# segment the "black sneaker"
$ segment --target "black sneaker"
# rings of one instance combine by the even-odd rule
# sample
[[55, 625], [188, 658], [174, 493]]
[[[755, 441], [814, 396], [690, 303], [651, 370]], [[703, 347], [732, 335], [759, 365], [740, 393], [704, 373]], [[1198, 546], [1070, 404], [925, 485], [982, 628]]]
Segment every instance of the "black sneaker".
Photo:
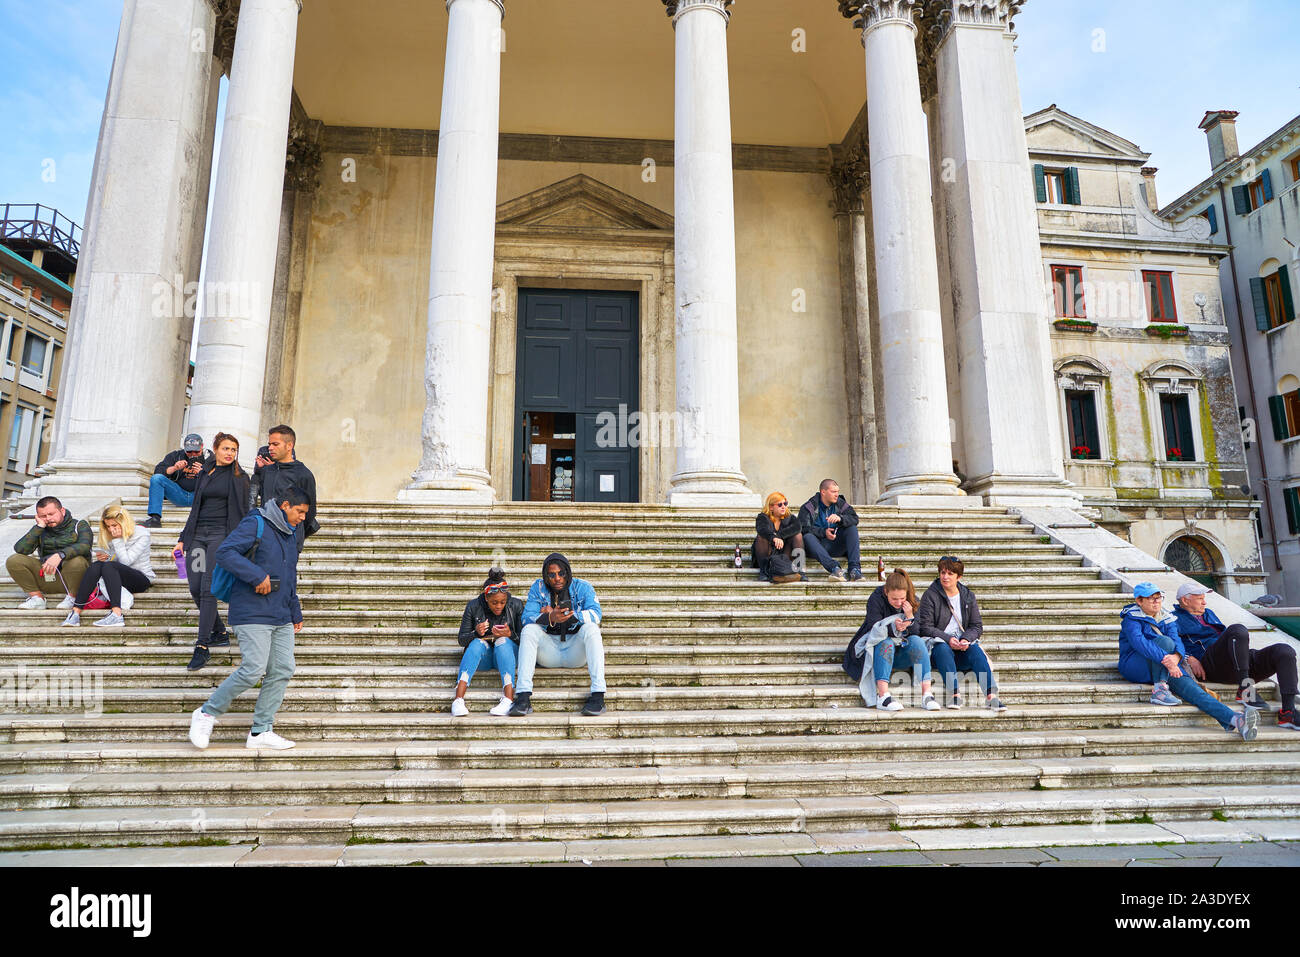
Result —
[[766, 571], [759, 571], [758, 576], [758, 582], [771, 582], [771, 578]]
[[859, 568], [854, 567], [849, 569], [848, 576], [848, 581], [853, 582], [860, 581], [864, 578]]
[[508, 716], [525, 716], [532, 713], [531, 700], [531, 692], [517, 692], [513, 704], [508, 712]]
[[208, 648], [217, 647], [230, 647], [230, 639], [228, 631], [223, 631], [209, 637], [207, 644]]
[[1239, 689], [1235, 699], [1235, 704], [1242, 705], [1266, 713], [1271, 713], [1273, 709], [1268, 702], [1261, 698], [1256, 690], [1252, 689], [1245, 691]]
[[1280, 710], [1278, 713], [1278, 727], [1283, 729], [1300, 730], [1300, 722], [1297, 721], [1297, 717], [1294, 709], [1289, 710]]
[[589, 696], [580, 713], [586, 716], [597, 716], [605, 713], [604, 692], [592, 692]]
[[150, 514], [147, 519], [139, 524], [143, 527], [154, 529], [161, 528], [161, 516], [159, 515]]
[[196, 645], [191, 660], [186, 666], [188, 671], [196, 671], [202, 669], [209, 661], [211, 657], [207, 647], [203, 645]]

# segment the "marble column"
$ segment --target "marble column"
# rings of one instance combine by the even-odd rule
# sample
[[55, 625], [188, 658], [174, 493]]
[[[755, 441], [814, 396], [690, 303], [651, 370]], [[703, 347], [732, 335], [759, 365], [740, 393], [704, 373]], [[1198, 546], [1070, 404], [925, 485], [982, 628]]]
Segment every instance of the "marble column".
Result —
[[863, 504], [874, 504], [879, 496], [879, 472], [877, 466], [877, 438], [873, 341], [869, 292], [871, 268], [867, 236], [865, 191], [869, 183], [869, 161], [865, 144], [858, 144], [834, 163], [828, 176], [832, 190], [840, 253], [841, 309], [844, 342], [845, 382], [848, 401], [848, 432], [850, 455], [849, 500]]
[[737, 338], [735, 229], [727, 37], [730, 0], [663, 0], [675, 30], [675, 234], [674, 238], [676, 394], [683, 435], [669, 497], [671, 505], [747, 505], [759, 502], [741, 470]]
[[216, 13], [213, 0], [125, 0], [95, 158], [69, 326], [66, 361], [55, 418], [52, 455], [41, 484], [43, 494], [110, 499], [141, 494], [155, 463], [181, 440], [173, 428], [173, 413], [185, 387], [193, 312], [187, 313], [187, 285], [198, 280], [206, 211], [220, 69], [211, 49]]
[[495, 499], [486, 465], [491, 316], [499, 136], [501, 27], [505, 11], [502, 0], [447, 0], [448, 27], [437, 158], [431, 254], [425, 376], [426, 404], [422, 426], [422, 458], [411, 485], [399, 492], [399, 499], [452, 504], [489, 504]]
[[210, 445], [215, 432], [230, 432], [240, 441], [240, 462], [249, 468], [262, 440], [261, 414], [292, 93], [292, 76], [301, 0], [242, 0], [238, 17], [209, 236], [189, 423]]
[[963, 495], [953, 472], [933, 216], [927, 123], [922, 107], [915, 43], [920, 0], [841, 0], [841, 13], [857, 17], [865, 50], [868, 108], [868, 134], [878, 309], [879, 351], [884, 379], [884, 415], [890, 436], [880, 504], [920, 505]]
[[928, 0], [927, 18], [935, 57], [938, 94], [939, 153], [952, 163], [952, 175], [945, 180], [946, 232], [961, 385], [966, 487], [991, 505], [1074, 504], [1078, 501], [1065, 477], [1058, 400], [1053, 381], [1048, 319], [1044, 314], [1041, 248], [1009, 19], [1024, 0]]

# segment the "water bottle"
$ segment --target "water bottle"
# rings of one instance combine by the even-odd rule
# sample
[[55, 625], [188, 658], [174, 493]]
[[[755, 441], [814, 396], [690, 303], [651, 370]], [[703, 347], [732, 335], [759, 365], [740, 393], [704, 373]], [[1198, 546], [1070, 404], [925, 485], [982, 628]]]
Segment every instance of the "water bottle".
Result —
[[175, 555], [175, 563], [179, 580], [187, 580], [187, 574], [185, 556], [184, 551], [179, 554]]
[[740, 570], [743, 566], [742, 557], [742, 553], [740, 545], [735, 546], [733, 562], [735, 568]]

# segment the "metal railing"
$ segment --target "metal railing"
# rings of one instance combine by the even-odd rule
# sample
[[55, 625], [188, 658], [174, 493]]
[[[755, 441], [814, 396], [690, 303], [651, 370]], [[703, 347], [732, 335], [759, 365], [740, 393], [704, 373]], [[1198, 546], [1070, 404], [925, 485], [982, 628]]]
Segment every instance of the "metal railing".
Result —
[[38, 204], [13, 204], [5, 203], [0, 216], [0, 241], [21, 240], [44, 243], [59, 249], [74, 259], [78, 259], [82, 231], [80, 226], [54, 208]]

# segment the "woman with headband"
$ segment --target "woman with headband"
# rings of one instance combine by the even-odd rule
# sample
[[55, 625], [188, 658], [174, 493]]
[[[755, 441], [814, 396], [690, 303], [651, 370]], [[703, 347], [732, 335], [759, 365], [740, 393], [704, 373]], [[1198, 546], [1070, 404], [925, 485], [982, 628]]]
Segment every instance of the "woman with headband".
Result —
[[459, 678], [451, 708], [452, 716], [459, 717], [469, 714], [464, 698], [469, 682], [481, 665], [499, 671], [503, 687], [503, 697], [489, 712], [494, 715], [504, 716], [513, 704], [518, 642], [522, 624], [523, 601], [510, 595], [504, 572], [498, 568], [491, 568], [481, 593], [467, 603], [458, 635], [459, 644], [465, 649], [459, 667]]

